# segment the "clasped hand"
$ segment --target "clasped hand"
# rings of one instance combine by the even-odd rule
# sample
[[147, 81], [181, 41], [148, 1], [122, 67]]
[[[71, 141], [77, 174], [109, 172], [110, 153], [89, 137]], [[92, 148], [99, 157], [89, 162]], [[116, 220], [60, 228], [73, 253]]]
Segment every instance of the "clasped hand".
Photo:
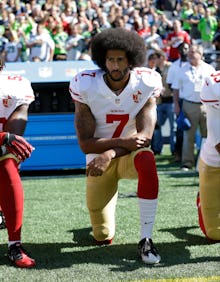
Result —
[[151, 140], [141, 135], [137, 134], [125, 139], [124, 142], [123, 148], [127, 149], [129, 151], [136, 151], [138, 149], [148, 147], [150, 146]]

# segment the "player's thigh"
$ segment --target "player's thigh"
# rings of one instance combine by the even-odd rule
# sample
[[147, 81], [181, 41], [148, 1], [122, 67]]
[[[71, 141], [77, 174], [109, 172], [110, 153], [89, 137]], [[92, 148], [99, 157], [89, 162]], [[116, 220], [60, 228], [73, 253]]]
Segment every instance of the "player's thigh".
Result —
[[134, 159], [137, 154], [142, 151], [148, 151], [153, 152], [148, 148], [141, 148], [141, 149], [131, 152], [131, 154], [123, 156], [124, 157], [119, 158], [117, 172], [118, 170], [118, 177], [121, 179], [137, 179], [138, 177], [137, 171], [134, 164]]
[[207, 166], [201, 159], [200, 161], [200, 193], [201, 207], [205, 225], [208, 224], [214, 224], [219, 226], [220, 224], [219, 214], [220, 212], [220, 201], [219, 203], [220, 195], [220, 168]]
[[110, 165], [108, 169], [104, 172], [102, 176], [95, 177], [91, 176], [87, 176], [87, 190], [86, 194], [87, 198], [87, 205], [90, 210], [102, 210], [111, 200], [117, 192], [118, 179], [116, 173], [117, 161], [113, 160]]

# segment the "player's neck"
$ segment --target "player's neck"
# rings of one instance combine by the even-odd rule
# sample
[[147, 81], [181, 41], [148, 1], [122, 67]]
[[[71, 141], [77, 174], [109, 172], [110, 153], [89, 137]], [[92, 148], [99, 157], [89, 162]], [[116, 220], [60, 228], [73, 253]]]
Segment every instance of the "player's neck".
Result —
[[106, 84], [117, 96], [120, 95], [120, 94], [126, 86], [129, 80], [129, 76], [120, 81], [114, 81], [109, 77], [108, 77], [106, 73], [103, 78]]

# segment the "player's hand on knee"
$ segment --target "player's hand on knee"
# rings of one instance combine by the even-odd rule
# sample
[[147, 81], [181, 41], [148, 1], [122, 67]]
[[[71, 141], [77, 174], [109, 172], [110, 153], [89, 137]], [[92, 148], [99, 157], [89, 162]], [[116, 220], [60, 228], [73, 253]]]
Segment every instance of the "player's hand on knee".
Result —
[[105, 152], [101, 154], [90, 162], [87, 166], [86, 171], [86, 175], [89, 176], [101, 176], [103, 173], [108, 167], [112, 159], [109, 154], [107, 150], [106, 152]]
[[[9, 152], [15, 156], [21, 162], [23, 162], [25, 159], [30, 157], [34, 147], [30, 144], [21, 136], [6, 132], [3, 132], [2, 131], [0, 140], [2, 140], [2, 144], [7, 150]], [[4, 135], [4, 136], [2, 135], [3, 133]]]

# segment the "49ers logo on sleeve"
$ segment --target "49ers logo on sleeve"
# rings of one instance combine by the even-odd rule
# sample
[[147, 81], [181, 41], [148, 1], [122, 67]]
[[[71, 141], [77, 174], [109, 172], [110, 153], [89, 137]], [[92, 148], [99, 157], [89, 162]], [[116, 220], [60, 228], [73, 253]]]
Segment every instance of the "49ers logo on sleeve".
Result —
[[142, 95], [141, 97], [142, 93], [138, 90], [137, 92], [133, 94], [133, 100], [135, 103], [139, 103], [142, 99]]
[[8, 95], [7, 98], [3, 98], [2, 100], [3, 106], [7, 108], [11, 107], [13, 102], [11, 97]]

